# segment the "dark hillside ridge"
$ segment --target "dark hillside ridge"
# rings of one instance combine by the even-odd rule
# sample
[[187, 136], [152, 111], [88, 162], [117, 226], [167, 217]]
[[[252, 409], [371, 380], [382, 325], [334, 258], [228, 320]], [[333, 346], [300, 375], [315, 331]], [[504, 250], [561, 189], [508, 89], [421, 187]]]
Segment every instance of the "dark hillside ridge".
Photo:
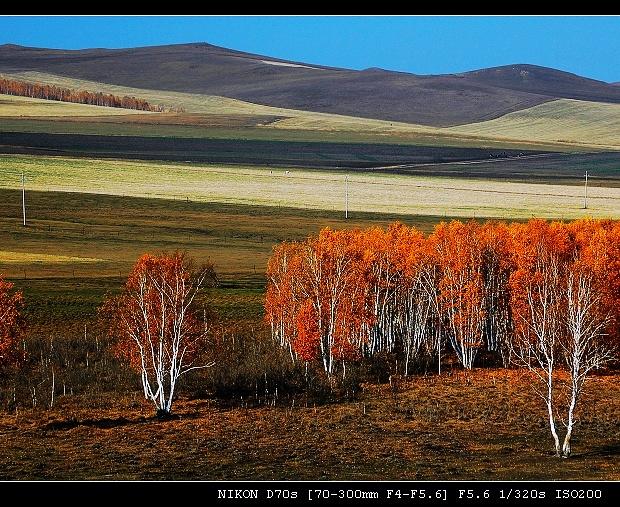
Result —
[[466, 73], [460, 75], [470, 80], [495, 87], [525, 92], [553, 96], [559, 98], [569, 98], [590, 101], [619, 103], [620, 99], [620, 90], [614, 89], [614, 85], [600, 81], [579, 76], [575, 74], [540, 66], [525, 64], [518, 64], [485, 69]]
[[223, 48], [204, 43], [195, 43], [125, 49], [100, 49], [66, 50], [31, 48], [12, 45], [0, 46], [0, 72], [35, 71], [105, 83], [141, 88], [216, 95], [272, 106], [438, 126], [456, 125], [487, 120], [558, 98], [570, 98], [620, 103], [620, 87], [552, 69], [527, 65], [517, 65], [457, 74], [423, 76], [374, 68], [359, 71], [282, 60]]

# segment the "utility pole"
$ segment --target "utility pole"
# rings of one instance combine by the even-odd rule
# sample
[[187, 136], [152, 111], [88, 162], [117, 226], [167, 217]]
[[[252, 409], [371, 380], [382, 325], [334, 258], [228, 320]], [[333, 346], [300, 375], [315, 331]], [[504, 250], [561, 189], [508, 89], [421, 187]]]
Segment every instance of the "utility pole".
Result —
[[584, 209], [587, 209], [587, 205], [588, 187], [588, 173], [586, 170], [585, 174], [585, 178], [584, 197]]
[[23, 220], [23, 226], [26, 226], [26, 215], [25, 194], [25, 180], [24, 173], [23, 170], [21, 175], [22, 189], [22, 200]]
[[348, 173], [345, 177], [345, 219], [348, 219]]

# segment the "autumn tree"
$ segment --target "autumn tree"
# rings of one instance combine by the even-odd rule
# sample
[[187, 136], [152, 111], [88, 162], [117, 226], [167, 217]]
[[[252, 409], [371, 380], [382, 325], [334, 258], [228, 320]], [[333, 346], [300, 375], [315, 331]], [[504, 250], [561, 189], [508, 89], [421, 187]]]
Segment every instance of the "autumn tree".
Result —
[[362, 302], [365, 313], [370, 317], [368, 321], [370, 326], [367, 334], [368, 338], [362, 345], [367, 353], [371, 355], [384, 350], [391, 351], [397, 346], [398, 333], [395, 316], [397, 304], [397, 290], [402, 286], [403, 266], [398, 266], [401, 259], [401, 241], [405, 228], [395, 224], [387, 231], [378, 227], [374, 227], [359, 233], [358, 238], [359, 247], [363, 254], [359, 268], [361, 278], [357, 281], [362, 291]]
[[346, 370], [346, 361], [357, 359], [361, 349], [368, 340], [372, 317], [367, 309], [364, 276], [363, 252], [357, 231], [334, 231], [324, 228], [316, 238], [310, 238], [302, 243], [284, 244], [276, 248], [268, 266], [267, 277], [269, 282], [265, 301], [266, 319], [271, 326], [273, 335], [292, 352], [294, 356], [305, 361], [319, 360], [328, 377], [334, 375], [338, 362], [342, 367], [343, 376]]
[[511, 291], [511, 305], [515, 327], [515, 336], [511, 345], [514, 363], [529, 370], [538, 380], [542, 388], [534, 386], [536, 391], [544, 401], [550, 430], [553, 438], [556, 454], [560, 456], [561, 448], [556, 424], [557, 412], [556, 404], [557, 396], [557, 370], [560, 365], [559, 344], [563, 330], [562, 298], [565, 294], [566, 265], [572, 252], [569, 235], [561, 223], [549, 223], [543, 220], [533, 220], [526, 224], [513, 224], [511, 229], [513, 245], [513, 253], [516, 269], [511, 275], [510, 281]]
[[124, 96], [122, 97], [111, 94], [105, 94], [101, 92], [93, 92], [83, 90], [79, 91], [54, 85], [49, 85], [37, 83], [32, 83], [4, 78], [0, 78], [0, 93], [4, 94], [34, 98], [92, 105], [148, 111], [155, 112], [162, 112], [166, 111], [175, 112], [183, 112], [182, 108], [166, 107], [159, 105], [154, 105], [143, 99], [130, 96]]
[[486, 314], [486, 306], [482, 268], [482, 246], [478, 233], [478, 225], [473, 221], [465, 224], [458, 221], [454, 221], [448, 224], [444, 223], [437, 225], [429, 240], [433, 246], [439, 264], [440, 274], [438, 287], [440, 300], [440, 316], [442, 329], [454, 349], [461, 364], [467, 369], [471, 369], [478, 351], [483, 346]]
[[146, 254], [140, 257], [129, 275], [121, 295], [108, 300], [104, 308], [112, 316], [111, 332], [117, 339], [115, 350], [118, 357], [126, 361], [140, 374], [145, 398], [153, 402], [159, 417], [170, 415], [178, 378], [192, 370], [213, 366], [214, 362], [206, 361], [198, 364], [207, 346], [208, 323], [204, 321], [197, 303], [197, 297], [201, 289], [214, 283], [216, 279], [212, 264], [195, 269], [192, 262], [182, 253], [154, 255]]
[[300, 250], [301, 262], [299, 267], [298, 292], [305, 304], [311, 301], [313, 322], [307, 324], [316, 328], [316, 333], [307, 334], [308, 338], [314, 337], [319, 339], [318, 348], [323, 367], [328, 376], [334, 375], [337, 362], [355, 358], [355, 349], [368, 339], [365, 333], [368, 315], [364, 312], [363, 289], [358, 282], [360, 273], [357, 269], [360, 265], [362, 254], [356, 240], [356, 231], [333, 231], [327, 228], [321, 231], [317, 238], [309, 240], [303, 244]]
[[601, 296], [596, 290], [595, 277], [589, 268], [576, 262], [568, 274], [566, 298], [567, 304], [565, 321], [567, 329], [566, 337], [560, 342], [561, 352], [565, 365], [568, 370], [570, 382], [570, 392], [566, 420], [566, 432], [562, 447], [562, 457], [569, 457], [571, 453], [571, 441], [575, 420], [575, 410], [587, 378], [591, 371], [601, 367], [613, 358], [614, 351], [604, 340], [604, 332], [609, 319], [609, 315], [601, 303]]
[[[568, 457], [571, 453], [571, 441], [575, 420], [576, 407], [589, 373], [612, 358], [612, 349], [604, 339], [611, 313], [603, 300], [602, 282], [605, 278], [591, 257], [585, 236], [592, 238], [600, 244], [596, 231], [605, 230], [602, 223], [575, 223], [568, 225], [562, 223], [533, 220], [526, 224], [512, 225], [513, 251], [516, 267], [511, 276], [511, 306], [515, 321], [514, 358], [516, 363], [529, 369], [542, 388], [535, 389], [545, 402], [548, 420], [557, 456]], [[566, 430], [565, 438], [560, 442], [557, 420], [563, 420]], [[568, 379], [566, 386], [560, 379], [565, 374]], [[583, 235], [584, 228], [589, 229], [589, 234]]]
[[395, 280], [394, 297], [395, 301], [392, 313], [393, 325], [397, 338], [402, 344], [404, 355], [404, 373], [408, 376], [411, 363], [419, 360], [423, 354], [441, 354], [441, 345], [436, 318], [439, 308], [437, 288], [438, 267], [424, 235], [415, 228], [410, 228], [400, 224], [395, 224], [388, 229], [390, 244], [386, 247], [394, 253], [394, 261], [399, 277]]
[[510, 275], [515, 268], [511, 256], [512, 245], [510, 239], [509, 228], [505, 223], [488, 222], [478, 228], [477, 232], [482, 250], [481, 261], [481, 272], [484, 296], [484, 312], [485, 316], [484, 329], [484, 336], [487, 349], [492, 352], [499, 352], [504, 366], [508, 366], [510, 362], [510, 342], [512, 334], [512, 318], [510, 306], [510, 296], [509, 283]]
[[[265, 299], [265, 320], [271, 327], [272, 336], [277, 339], [281, 346], [287, 347], [292, 359], [294, 359], [296, 349], [306, 361], [313, 359], [315, 355], [306, 351], [300, 352], [304, 347], [301, 343], [295, 347], [293, 338], [296, 332], [297, 315], [302, 304], [298, 288], [298, 280], [301, 263], [300, 246], [296, 243], [285, 242], [276, 246], [267, 266], [267, 287]], [[310, 341], [304, 337], [302, 343], [306, 343]], [[313, 350], [312, 344], [307, 350]], [[306, 313], [310, 310], [306, 308]], [[316, 343], [318, 347], [318, 338]]]
[[0, 276], [0, 368], [4, 367], [13, 363], [19, 359], [18, 348], [18, 340], [23, 328], [24, 321], [20, 314], [23, 304], [23, 298], [21, 292], [14, 291], [14, 284], [6, 281]]
[[605, 328], [605, 340], [609, 348], [617, 350], [620, 346], [620, 221], [583, 219], [572, 222], [568, 226], [575, 239], [579, 253], [580, 264], [587, 267], [592, 275], [593, 289], [599, 298], [599, 304], [608, 316]]

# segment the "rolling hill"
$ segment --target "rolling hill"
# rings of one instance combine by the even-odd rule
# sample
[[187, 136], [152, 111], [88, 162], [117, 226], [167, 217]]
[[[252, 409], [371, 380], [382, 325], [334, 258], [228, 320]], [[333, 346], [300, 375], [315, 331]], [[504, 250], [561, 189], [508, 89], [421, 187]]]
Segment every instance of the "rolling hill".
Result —
[[143, 89], [219, 96], [267, 106], [344, 115], [432, 126], [452, 126], [495, 119], [506, 114], [561, 98], [600, 102], [620, 103], [620, 87], [557, 70], [527, 65], [514, 65], [459, 74], [423, 76], [374, 68], [358, 71], [282, 60], [219, 47], [203, 43], [123, 49], [56, 50], [8, 45], [0, 46], [0, 73], [40, 72], [70, 78]]

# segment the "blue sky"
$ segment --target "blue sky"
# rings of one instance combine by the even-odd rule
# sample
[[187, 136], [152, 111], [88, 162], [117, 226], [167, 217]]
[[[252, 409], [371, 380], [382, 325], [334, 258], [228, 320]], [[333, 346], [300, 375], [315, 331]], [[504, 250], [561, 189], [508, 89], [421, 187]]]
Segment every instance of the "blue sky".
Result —
[[0, 16], [0, 44], [11, 43], [33, 46], [74, 49], [90, 47], [116, 48], [189, 42], [204, 42], [270, 56], [318, 64], [359, 69], [374, 67], [424, 74], [459, 72], [486, 67], [516, 63], [528, 63], [547, 66], [610, 82], [620, 81], [620, 17], [298, 17], [231, 17], [16, 17]]

